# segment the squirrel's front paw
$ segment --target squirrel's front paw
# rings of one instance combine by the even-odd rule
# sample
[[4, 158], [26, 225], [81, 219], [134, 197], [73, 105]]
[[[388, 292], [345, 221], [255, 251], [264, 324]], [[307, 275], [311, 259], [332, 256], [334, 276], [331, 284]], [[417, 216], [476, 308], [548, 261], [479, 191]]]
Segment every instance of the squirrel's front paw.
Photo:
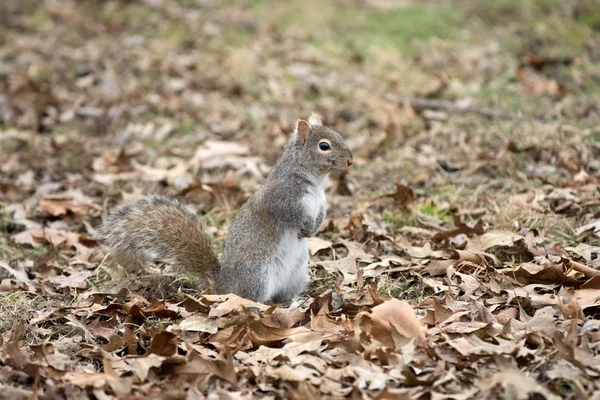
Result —
[[311, 237], [310, 232], [307, 230], [303, 229], [302, 228], [298, 234], [298, 238], [300, 239], [303, 238], [307, 238]]

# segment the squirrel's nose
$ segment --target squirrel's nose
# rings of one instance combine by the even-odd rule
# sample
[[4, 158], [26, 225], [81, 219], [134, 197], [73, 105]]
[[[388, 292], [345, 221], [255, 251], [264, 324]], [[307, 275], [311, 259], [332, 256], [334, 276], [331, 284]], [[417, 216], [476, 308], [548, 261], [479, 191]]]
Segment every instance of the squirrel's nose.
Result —
[[350, 166], [352, 165], [354, 161], [353, 158], [349, 158], [348, 160], [347, 158], [347, 165]]

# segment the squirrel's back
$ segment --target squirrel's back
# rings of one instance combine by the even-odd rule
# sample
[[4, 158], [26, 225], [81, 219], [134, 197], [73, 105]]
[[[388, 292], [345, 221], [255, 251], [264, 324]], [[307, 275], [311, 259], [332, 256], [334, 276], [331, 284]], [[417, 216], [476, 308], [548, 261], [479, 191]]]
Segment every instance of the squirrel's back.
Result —
[[161, 196], [152, 195], [122, 206], [108, 215], [100, 230], [103, 242], [113, 249], [112, 255], [116, 261], [125, 266], [158, 260], [162, 260], [182, 267], [187, 271], [193, 272], [210, 278], [219, 266], [217, 256], [198, 216], [176, 200]]

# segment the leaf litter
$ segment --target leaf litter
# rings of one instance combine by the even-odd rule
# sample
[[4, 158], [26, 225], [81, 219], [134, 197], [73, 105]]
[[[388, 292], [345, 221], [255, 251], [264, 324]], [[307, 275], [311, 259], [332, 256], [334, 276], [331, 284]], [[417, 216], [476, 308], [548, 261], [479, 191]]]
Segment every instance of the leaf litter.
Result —
[[[377, 42], [357, 51], [357, 42], [332, 40], [342, 25], [324, 23], [322, 31], [307, 33], [306, 26], [280, 23], [295, 12], [292, 5], [272, 14], [257, 2], [251, 6], [205, 2], [112, 1], [48, 2], [8, 2], [0, 7], [0, 189], [0, 397], [13, 398], [404, 398], [408, 399], [543, 398], [595, 398], [600, 376], [600, 155], [596, 93], [575, 90], [598, 73], [592, 34], [580, 55], [547, 55], [534, 35], [521, 57], [504, 48], [507, 33], [492, 23], [490, 32], [479, 32], [480, 42], [433, 38], [411, 45], [410, 58]], [[96, 227], [117, 202], [153, 191], [176, 196], [202, 215], [219, 251], [235, 212], [267, 175], [295, 121], [315, 110], [346, 137], [356, 155], [356, 168], [332, 179], [328, 189], [329, 215], [318, 236], [310, 240], [311, 288], [291, 305], [260, 304], [232, 295], [196, 291], [197, 277], [184, 276], [161, 264], [141, 277], [107, 261], [108, 250], [99, 245]], [[354, 25], [366, 24], [371, 17], [405, 12], [392, 2], [370, 1], [358, 7], [352, 2], [302, 5], [304, 17], [319, 22], [345, 11]], [[486, 18], [492, 7], [467, 2], [463, 10]], [[504, 87], [502, 96], [485, 98], [484, 92]], [[511, 112], [508, 100], [527, 99]], [[583, 3], [564, 22], [586, 11]]]

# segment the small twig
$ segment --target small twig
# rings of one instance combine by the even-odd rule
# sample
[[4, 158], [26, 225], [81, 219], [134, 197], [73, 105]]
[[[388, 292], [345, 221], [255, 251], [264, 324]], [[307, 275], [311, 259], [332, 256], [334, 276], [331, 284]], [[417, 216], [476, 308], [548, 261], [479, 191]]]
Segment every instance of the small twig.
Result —
[[512, 113], [487, 109], [478, 108], [471, 106], [463, 105], [459, 103], [446, 100], [423, 98], [408, 98], [398, 97], [392, 94], [388, 94], [384, 97], [389, 101], [391, 101], [401, 105], [408, 104], [417, 112], [421, 112], [428, 109], [443, 111], [454, 114], [477, 114], [488, 118], [501, 119], [508, 119], [515, 120], [524, 118], [523, 116]]

